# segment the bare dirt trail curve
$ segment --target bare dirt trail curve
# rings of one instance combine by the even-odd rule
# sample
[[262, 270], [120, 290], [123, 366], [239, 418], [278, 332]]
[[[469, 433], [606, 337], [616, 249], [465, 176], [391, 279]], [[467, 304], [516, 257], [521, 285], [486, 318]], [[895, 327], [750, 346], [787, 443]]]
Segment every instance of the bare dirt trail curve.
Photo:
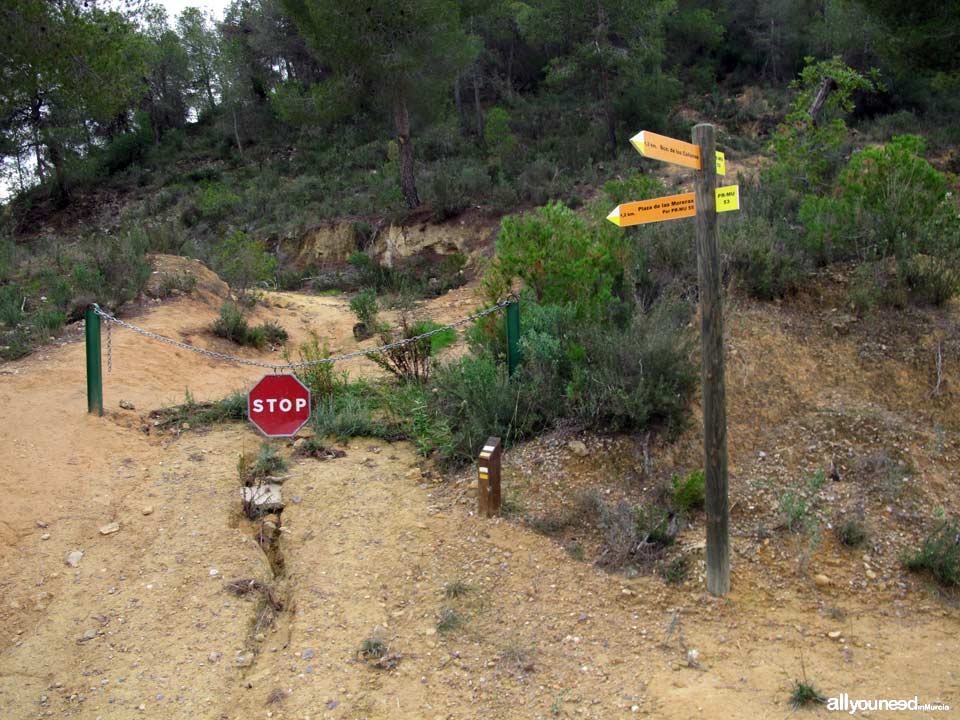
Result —
[[[232, 367], [115, 330], [114, 371], [106, 380], [107, 418], [86, 416], [82, 342], [71, 342], [4, 367], [0, 376], [0, 449], [8, 474], [6, 501], [0, 508], [0, 717], [5, 718], [437, 718], [784, 718], [790, 682], [800, 674], [800, 656], [833, 686], [870, 695], [880, 688], [896, 697], [960, 697], [957, 669], [931, 659], [951, 657], [959, 647], [957, 618], [938, 606], [877, 608], [845, 596], [844, 644], [825, 635], [836, 627], [810, 589], [769, 581], [761, 564], [735, 563], [733, 594], [717, 601], [696, 588], [670, 589], [657, 578], [622, 578], [570, 558], [557, 544], [515, 523], [476, 520], [466, 482], [441, 483], [405, 443], [356, 440], [343, 447], [347, 456], [330, 461], [297, 460], [289, 470], [279, 544], [285, 566], [278, 578], [239, 511], [236, 455], [256, 449], [260, 438], [246, 425], [231, 425], [174, 439], [141, 433], [139, 414], [182, 399], [186, 387], [201, 400], [251, 385], [258, 370]], [[344, 299], [275, 294], [257, 318], [279, 320], [298, 341], [313, 329], [336, 351], [355, 349]], [[133, 321], [152, 330], [224, 350], [202, 332], [216, 314], [216, 304], [202, 297], [154, 307]], [[285, 606], [274, 627], [255, 637], [254, 619], [262, 600], [225, 593], [225, 583], [242, 577], [276, 585]], [[456, 320], [478, 306], [468, 289], [431, 302], [430, 313], [438, 321]], [[367, 638], [381, 639], [397, 657], [393, 669], [375, 669], [356, 652]], [[460, 597], [446, 598], [443, 587], [457, 578], [466, 588]], [[520, 481], [508, 453], [505, 482]], [[72, 550], [84, 551], [76, 568], [64, 562]], [[373, 364], [356, 361], [350, 370], [368, 373]], [[99, 528], [114, 521], [121, 529], [101, 536]], [[118, 409], [120, 398], [135, 404], [136, 413]], [[688, 649], [698, 649], [699, 663], [687, 663]]]

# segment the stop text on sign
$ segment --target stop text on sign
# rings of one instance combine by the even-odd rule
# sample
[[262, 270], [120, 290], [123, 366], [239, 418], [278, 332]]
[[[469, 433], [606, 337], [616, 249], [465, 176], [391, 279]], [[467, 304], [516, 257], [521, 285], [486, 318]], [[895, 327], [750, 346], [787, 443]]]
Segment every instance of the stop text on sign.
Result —
[[278, 408], [280, 412], [289, 412], [295, 409], [301, 411], [307, 408], [308, 402], [306, 398], [297, 398], [293, 400], [286, 398], [271, 398], [259, 399], [260, 398], [251, 401], [251, 413], [261, 413], [265, 411], [265, 406], [267, 412], [274, 413]]
[[295, 375], [266, 375], [248, 392], [248, 420], [267, 437], [288, 437], [293, 435], [309, 420], [311, 407], [309, 390]]

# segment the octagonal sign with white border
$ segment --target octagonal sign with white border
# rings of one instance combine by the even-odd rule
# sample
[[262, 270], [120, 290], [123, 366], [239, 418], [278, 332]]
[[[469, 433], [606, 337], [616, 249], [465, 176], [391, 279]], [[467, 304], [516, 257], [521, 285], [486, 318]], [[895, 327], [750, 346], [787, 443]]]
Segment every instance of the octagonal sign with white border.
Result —
[[249, 391], [247, 407], [249, 421], [267, 437], [291, 437], [310, 419], [311, 399], [309, 390], [295, 375], [266, 375]]

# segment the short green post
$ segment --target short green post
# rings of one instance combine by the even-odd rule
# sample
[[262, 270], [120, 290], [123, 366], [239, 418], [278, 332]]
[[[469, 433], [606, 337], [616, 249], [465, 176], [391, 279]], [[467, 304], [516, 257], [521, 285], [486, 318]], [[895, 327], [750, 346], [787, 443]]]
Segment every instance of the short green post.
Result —
[[509, 374], [513, 375], [520, 362], [520, 350], [519, 346], [520, 328], [520, 320], [519, 303], [515, 301], [508, 304], [506, 310], [507, 357]]
[[88, 413], [103, 416], [103, 396], [101, 350], [101, 328], [100, 318], [91, 305], [86, 311], [85, 316], [86, 364], [87, 380]]

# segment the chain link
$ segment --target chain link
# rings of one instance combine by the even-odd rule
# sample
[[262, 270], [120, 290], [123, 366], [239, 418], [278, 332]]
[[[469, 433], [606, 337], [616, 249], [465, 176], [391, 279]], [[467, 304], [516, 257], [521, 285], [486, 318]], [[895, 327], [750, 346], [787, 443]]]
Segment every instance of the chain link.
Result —
[[[107, 359], [108, 373], [112, 373], [112, 347], [111, 324], [109, 317], [106, 321], [107, 349]], [[95, 310], [99, 310], [98, 305]]]
[[518, 299], [513, 295], [486, 309], [462, 319], [414, 337], [401, 340], [379, 347], [316, 360], [282, 364], [273, 364], [234, 356], [198, 347], [155, 333], [119, 319], [104, 310], [97, 303], [93, 304], [94, 311], [107, 322], [108, 353], [108, 373], [112, 365], [111, 356], [110, 325], [115, 324], [156, 341], [219, 360], [232, 363], [260, 367], [273, 371], [290, 370], [332, 363], [384, 352], [393, 349], [431, 337], [447, 330], [456, 328], [496, 312]]

